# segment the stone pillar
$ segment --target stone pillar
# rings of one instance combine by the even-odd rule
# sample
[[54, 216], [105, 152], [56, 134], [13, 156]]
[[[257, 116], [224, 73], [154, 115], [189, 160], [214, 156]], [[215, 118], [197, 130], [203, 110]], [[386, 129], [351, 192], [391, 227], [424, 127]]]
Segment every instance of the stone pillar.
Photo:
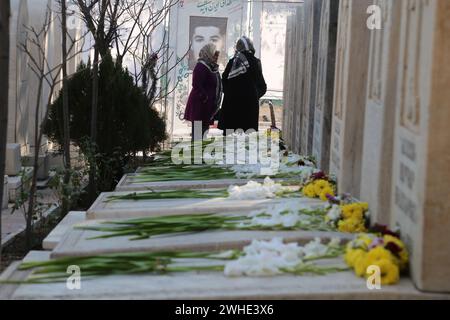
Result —
[[360, 192], [364, 118], [365, 103], [367, 80], [370, 32], [367, 26], [367, 9], [373, 1], [367, 0], [344, 0], [340, 1], [336, 68], [333, 113], [330, 172], [337, 176], [339, 192], [351, 193], [354, 197], [359, 197]]
[[321, 21], [319, 41], [318, 54], [317, 79], [315, 98], [314, 124], [313, 147], [312, 153], [316, 160], [319, 168], [327, 172], [329, 171], [332, 116], [334, 85], [336, 53], [336, 43], [338, 23], [339, 4], [339, 0], [324, 0], [322, 5], [320, 22]]
[[296, 18], [294, 38], [293, 53], [293, 58], [294, 64], [291, 71], [294, 74], [292, 78], [291, 88], [293, 96], [294, 112], [292, 120], [293, 122], [293, 143], [292, 148], [294, 152], [299, 153], [301, 152], [301, 137], [302, 109], [304, 78], [305, 49], [304, 45], [305, 31], [305, 22], [304, 7], [302, 6], [296, 9]]
[[21, 163], [21, 148], [20, 144], [10, 144], [8, 143], [6, 147], [6, 157], [5, 170], [5, 174], [11, 176], [15, 176], [19, 175], [22, 166]]
[[[42, 29], [47, 15], [51, 15], [49, 29], [46, 37], [40, 37], [40, 44], [45, 51], [50, 68], [52, 68], [59, 64], [56, 60], [61, 50], [59, 45], [54, 45], [62, 42], [60, 41], [54, 42], [55, 36], [61, 32], [54, 31], [59, 29], [58, 24], [59, 20], [51, 10], [54, 1], [50, 0], [34, 0], [28, 2], [29, 10], [34, 13], [31, 15], [28, 27], [33, 27], [37, 30]], [[28, 114], [28, 138], [30, 147], [28, 153], [34, 154], [36, 116], [37, 108], [37, 102], [39, 82], [37, 76], [30, 70], [28, 75], [29, 79], [29, 102], [26, 110]], [[45, 81], [43, 84], [42, 93], [38, 115], [38, 127], [44, 117], [47, 105], [50, 89], [48, 84]], [[39, 55], [37, 45], [29, 45], [30, 51], [37, 61], [39, 61]], [[39, 147], [42, 152], [46, 152], [47, 141], [44, 137]]]
[[373, 3], [381, 8], [382, 16], [382, 30], [371, 30], [371, 37], [368, 84], [365, 117], [364, 138], [362, 169], [361, 200], [370, 203], [372, 221], [387, 225], [390, 221], [390, 215], [392, 176], [393, 148], [397, 84], [397, 74], [401, 13], [401, 1], [377, 0]]
[[314, 119], [315, 97], [317, 73], [318, 55], [321, 19], [321, 12], [322, 0], [306, 0], [304, 4], [304, 13], [305, 19], [304, 28], [304, 68], [302, 75], [304, 80], [303, 93], [303, 100], [301, 101], [302, 111], [302, 122], [301, 153], [305, 155], [312, 155]]
[[449, 200], [450, 180], [450, 129], [449, 125], [450, 113], [450, 25], [448, 21], [450, 14], [450, 0], [409, 0], [401, 1], [402, 11], [398, 73], [398, 92], [396, 106], [392, 206], [394, 221], [400, 228], [402, 237], [410, 250], [411, 272], [414, 282], [419, 289], [430, 291], [450, 292], [450, 204]]
[[25, 52], [19, 46], [26, 44], [28, 32], [26, 28], [29, 22], [27, 0], [11, 0], [11, 6], [10, 33], [10, 52], [9, 75], [8, 114], [8, 143], [16, 143], [20, 144], [23, 153], [26, 153], [28, 149], [28, 117], [29, 115], [27, 111], [29, 94], [28, 90], [29, 84], [29, 75], [28, 58]]
[[292, 131], [293, 131], [291, 118], [293, 118], [293, 102], [291, 99], [291, 79], [292, 71], [291, 73], [292, 61], [292, 51], [294, 26], [295, 22], [294, 17], [296, 16], [289, 16], [287, 20], [286, 38], [285, 57], [284, 87], [283, 98], [283, 123], [282, 127], [283, 131], [283, 138], [286, 144], [290, 147], [292, 146]]

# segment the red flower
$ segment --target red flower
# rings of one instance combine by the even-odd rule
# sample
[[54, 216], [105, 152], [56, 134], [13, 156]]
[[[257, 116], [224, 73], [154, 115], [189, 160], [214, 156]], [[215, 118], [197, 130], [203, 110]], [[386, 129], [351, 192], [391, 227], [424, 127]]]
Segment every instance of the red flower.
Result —
[[385, 225], [376, 224], [370, 228], [370, 232], [373, 233], [378, 233], [384, 235], [390, 235], [392, 236], [400, 239], [400, 235], [397, 233], [392, 231]]
[[328, 180], [328, 176], [322, 171], [312, 174], [312, 179], [315, 180]]
[[385, 249], [389, 250], [392, 254], [398, 258], [400, 257], [400, 253], [402, 250], [398, 245], [392, 242], [388, 242], [385, 246]]

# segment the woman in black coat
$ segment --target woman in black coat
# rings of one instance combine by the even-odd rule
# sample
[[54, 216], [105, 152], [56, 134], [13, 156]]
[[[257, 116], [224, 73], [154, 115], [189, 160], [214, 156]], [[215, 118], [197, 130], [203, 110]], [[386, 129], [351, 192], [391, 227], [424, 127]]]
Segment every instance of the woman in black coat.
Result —
[[222, 76], [224, 98], [219, 118], [219, 129], [224, 130], [225, 135], [227, 130], [233, 130], [241, 129], [245, 131], [252, 129], [258, 132], [259, 126], [259, 99], [266, 94], [267, 88], [262, 72], [262, 68], [260, 60], [255, 57], [255, 50], [252, 41], [246, 37], [241, 37], [236, 44], [236, 53], [233, 59], [230, 60]]

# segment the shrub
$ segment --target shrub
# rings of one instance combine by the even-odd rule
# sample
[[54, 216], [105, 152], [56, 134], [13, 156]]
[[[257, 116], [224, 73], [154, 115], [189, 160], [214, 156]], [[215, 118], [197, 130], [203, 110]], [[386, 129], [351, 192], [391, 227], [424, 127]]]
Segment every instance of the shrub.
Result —
[[[99, 67], [99, 92], [97, 130], [97, 143], [94, 147], [88, 143], [90, 135], [92, 91], [92, 69], [90, 64], [80, 64], [76, 73], [67, 81], [69, 94], [70, 134], [72, 142], [79, 147], [88, 159], [95, 159], [95, 164], [98, 168], [98, 185], [100, 191], [107, 191], [112, 189], [123, 173], [122, 169], [135, 154], [140, 151], [147, 152], [157, 150], [160, 142], [166, 139], [165, 123], [156, 110], [152, 107], [142, 88], [135, 85], [131, 76], [120, 64], [114, 62], [109, 54], [102, 61]], [[59, 96], [49, 108], [49, 117], [45, 124], [44, 131], [51, 141], [63, 146], [62, 90]]]

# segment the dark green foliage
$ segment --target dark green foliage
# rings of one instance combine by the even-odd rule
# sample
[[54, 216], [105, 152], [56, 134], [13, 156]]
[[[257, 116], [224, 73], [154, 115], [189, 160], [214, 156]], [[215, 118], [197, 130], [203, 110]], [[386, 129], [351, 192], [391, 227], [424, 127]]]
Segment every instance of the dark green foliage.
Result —
[[[123, 174], [122, 168], [127, 164], [128, 160], [141, 150], [145, 152], [157, 150], [159, 143], [166, 139], [165, 128], [165, 123], [156, 110], [151, 107], [148, 99], [141, 88], [135, 85], [131, 76], [121, 65], [115, 63], [109, 54], [103, 60], [100, 65], [99, 84], [99, 95], [97, 133], [97, 145], [93, 146], [89, 144], [91, 111], [92, 71], [90, 64], [82, 64], [78, 67], [78, 71], [68, 80], [69, 92], [69, 104], [71, 141], [79, 146], [88, 159], [94, 159], [99, 171], [98, 182], [100, 191], [106, 191], [112, 189], [116, 180]], [[49, 118], [45, 125], [44, 132], [51, 140], [63, 146], [62, 141], [62, 93], [50, 107]]]

